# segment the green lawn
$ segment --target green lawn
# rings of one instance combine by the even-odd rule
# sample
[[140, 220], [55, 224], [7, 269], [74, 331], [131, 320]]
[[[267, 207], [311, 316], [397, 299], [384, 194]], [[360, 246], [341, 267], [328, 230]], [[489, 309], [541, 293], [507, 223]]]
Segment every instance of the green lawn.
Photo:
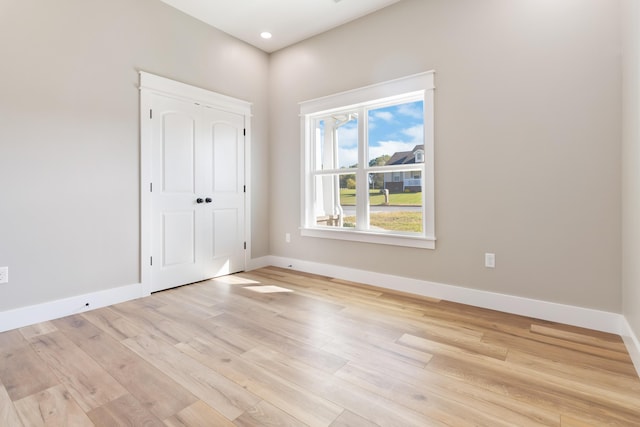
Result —
[[[394, 193], [389, 195], [389, 205], [412, 206], [422, 206], [422, 194], [420, 191], [415, 193]], [[347, 189], [340, 189], [340, 203], [344, 206], [355, 206], [356, 202], [355, 190]], [[370, 204], [372, 206], [384, 204], [384, 195], [378, 190], [370, 190], [369, 194]]]
[[[372, 213], [370, 216], [370, 226], [392, 231], [422, 232], [422, 212], [385, 212], [383, 213]], [[345, 224], [350, 223], [355, 225], [355, 216], [349, 216], [344, 219]]]

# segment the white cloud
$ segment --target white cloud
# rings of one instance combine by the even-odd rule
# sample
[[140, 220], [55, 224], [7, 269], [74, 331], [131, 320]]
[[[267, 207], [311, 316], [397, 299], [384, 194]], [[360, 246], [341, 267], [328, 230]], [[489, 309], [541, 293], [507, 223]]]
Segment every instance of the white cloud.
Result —
[[387, 122], [391, 122], [394, 120], [394, 116], [391, 112], [387, 111], [378, 111], [373, 113], [374, 118], [378, 118]]
[[344, 167], [347, 168], [357, 163], [358, 163], [358, 152], [357, 147], [353, 148], [345, 148], [339, 147], [339, 167], [342, 168]]
[[403, 134], [410, 137], [415, 145], [419, 144], [423, 144], [424, 138], [424, 125], [419, 125], [404, 129], [402, 131]]
[[402, 115], [418, 119], [423, 119], [424, 117], [423, 112], [421, 108], [419, 108], [419, 104], [413, 103], [409, 104], [402, 104], [397, 107], [397, 112]]
[[355, 126], [347, 125], [339, 128], [337, 133], [338, 143], [339, 147], [357, 147], [358, 141], [358, 130], [357, 125]]
[[349, 124], [338, 129], [338, 159], [339, 167], [348, 167], [357, 163], [358, 161], [358, 129], [356, 124]]

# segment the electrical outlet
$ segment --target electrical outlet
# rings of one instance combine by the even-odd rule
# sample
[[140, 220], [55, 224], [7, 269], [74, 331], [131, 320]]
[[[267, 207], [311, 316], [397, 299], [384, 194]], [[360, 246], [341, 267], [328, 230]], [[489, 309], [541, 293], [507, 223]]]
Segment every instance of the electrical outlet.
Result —
[[495, 268], [495, 266], [496, 258], [494, 253], [485, 253], [485, 267], [490, 268]]
[[0, 284], [7, 283], [8, 283], [9, 279], [9, 268], [7, 267], [0, 267]]
[[290, 233], [285, 233], [285, 241], [286, 243], [290, 243], [291, 241], [291, 237]]

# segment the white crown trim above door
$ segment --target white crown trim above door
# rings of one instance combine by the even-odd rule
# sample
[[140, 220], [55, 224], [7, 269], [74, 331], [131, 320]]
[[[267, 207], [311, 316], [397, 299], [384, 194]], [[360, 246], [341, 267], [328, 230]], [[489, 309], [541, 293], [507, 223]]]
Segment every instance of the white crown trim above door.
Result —
[[244, 270], [250, 250], [250, 194], [246, 184], [249, 180], [251, 103], [140, 71], [141, 191], [141, 279], [143, 296], [157, 291]]

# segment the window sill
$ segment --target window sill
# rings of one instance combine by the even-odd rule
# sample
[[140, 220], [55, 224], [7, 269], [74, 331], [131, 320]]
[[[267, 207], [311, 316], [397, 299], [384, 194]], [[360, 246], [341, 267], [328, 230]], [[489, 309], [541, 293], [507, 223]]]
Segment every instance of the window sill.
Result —
[[325, 238], [332, 239], [378, 244], [428, 249], [435, 249], [435, 237], [423, 237], [395, 235], [371, 232], [358, 231], [354, 230], [307, 228], [300, 228], [301, 235], [307, 237]]

